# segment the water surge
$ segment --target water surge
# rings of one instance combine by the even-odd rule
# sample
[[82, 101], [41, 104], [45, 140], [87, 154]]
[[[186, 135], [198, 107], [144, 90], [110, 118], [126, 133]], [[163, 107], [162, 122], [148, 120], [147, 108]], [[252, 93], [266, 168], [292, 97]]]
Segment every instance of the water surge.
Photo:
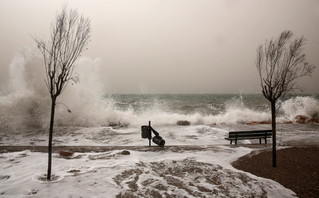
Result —
[[[117, 125], [138, 127], [149, 122], [147, 120], [153, 120], [156, 125], [176, 125], [177, 120], [187, 120], [193, 125], [237, 124], [254, 122], [267, 122], [271, 120], [268, 101], [258, 94], [244, 95], [201, 94], [185, 95], [164, 94], [150, 95], [111, 95], [106, 93], [105, 67], [103, 67], [99, 58], [94, 59], [82, 57], [78, 62], [76, 71], [80, 78], [80, 82], [75, 84], [69, 83], [67, 88], [57, 100], [55, 124], [59, 126], [100, 126]], [[50, 96], [44, 81], [45, 77], [43, 62], [41, 56], [36, 49], [28, 48], [22, 48], [15, 56], [10, 65], [10, 79], [7, 89], [0, 91], [0, 128], [36, 127], [47, 128], [49, 124], [50, 106]], [[278, 103], [279, 108], [278, 122], [294, 121], [296, 116], [301, 115], [310, 117], [319, 115], [319, 104], [318, 95], [306, 96], [293, 96]]]

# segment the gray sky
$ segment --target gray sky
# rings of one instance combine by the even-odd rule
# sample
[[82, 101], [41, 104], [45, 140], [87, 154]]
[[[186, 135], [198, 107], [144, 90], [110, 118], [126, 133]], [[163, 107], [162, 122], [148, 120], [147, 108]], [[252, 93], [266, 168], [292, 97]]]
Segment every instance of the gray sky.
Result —
[[[91, 19], [92, 35], [88, 50], [83, 55], [93, 58], [99, 58], [105, 79], [100, 82], [108, 87], [107, 91], [114, 93], [254, 93], [260, 92], [258, 75], [254, 64], [257, 46], [266, 40], [278, 36], [282, 30], [292, 30], [296, 36], [304, 36], [307, 40], [305, 50], [308, 62], [318, 67], [310, 78], [306, 78], [299, 81], [306, 93], [319, 93], [319, 0], [168, 0], [118, 0], [114, 1], [102, 0], [71, 0], [67, 2], [69, 8], [75, 8], [82, 14]], [[30, 35], [36, 35], [48, 39], [49, 27], [66, 0], [0, 0], [0, 87], [4, 88], [8, 82], [9, 66], [17, 51], [25, 46], [36, 46]]]

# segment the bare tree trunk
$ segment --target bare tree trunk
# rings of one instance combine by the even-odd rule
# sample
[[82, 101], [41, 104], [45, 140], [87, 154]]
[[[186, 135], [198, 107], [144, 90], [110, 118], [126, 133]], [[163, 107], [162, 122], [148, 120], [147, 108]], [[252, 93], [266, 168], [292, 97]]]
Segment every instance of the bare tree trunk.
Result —
[[50, 180], [51, 178], [51, 174], [52, 158], [52, 148], [53, 132], [54, 121], [55, 109], [56, 101], [56, 97], [53, 96], [51, 102], [51, 113], [50, 124], [49, 135], [48, 152], [48, 165], [47, 176], [47, 180]]
[[303, 53], [305, 41], [304, 37], [297, 38], [292, 40], [293, 36], [293, 32], [289, 31], [283, 31], [278, 38], [266, 41], [264, 45], [260, 45], [257, 49], [257, 53], [256, 66], [259, 73], [262, 92], [266, 99], [270, 101], [271, 105], [272, 125], [272, 133], [273, 137], [272, 148], [272, 166], [277, 167], [276, 158], [276, 101], [281, 97], [285, 96], [285, 94], [294, 89], [299, 88], [296, 84], [296, 80], [304, 76], [310, 76], [316, 67], [307, 63], [305, 53]]
[[66, 6], [65, 6], [59, 15], [57, 15], [55, 23], [51, 27], [51, 39], [47, 42], [40, 39], [34, 39], [36, 42], [43, 56], [46, 73], [46, 77], [45, 81], [51, 97], [51, 112], [48, 147], [48, 161], [47, 180], [51, 179], [52, 149], [52, 145], [54, 121], [56, 101], [58, 96], [62, 93], [70, 80], [76, 82], [78, 81], [77, 76], [73, 76], [74, 67], [76, 67], [78, 58], [80, 57], [82, 52], [88, 44], [90, 36], [90, 20], [79, 15], [76, 10], [68, 10]]
[[272, 122], [272, 166], [275, 167], [276, 167], [277, 163], [276, 162], [276, 103], [275, 101], [271, 101], [271, 106]]

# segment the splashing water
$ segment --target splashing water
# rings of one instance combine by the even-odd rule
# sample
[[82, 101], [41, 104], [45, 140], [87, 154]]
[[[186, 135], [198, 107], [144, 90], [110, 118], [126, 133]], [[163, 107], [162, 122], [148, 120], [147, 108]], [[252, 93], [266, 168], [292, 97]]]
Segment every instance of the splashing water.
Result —
[[319, 101], [315, 97], [311, 97], [297, 96], [298, 97], [293, 97], [285, 101], [281, 104], [281, 109], [284, 113], [284, 116], [287, 117], [288, 120], [293, 120], [296, 116], [300, 115], [307, 116], [307, 117], [318, 116], [319, 112]]
[[[249, 95], [219, 94], [201, 94], [185, 95], [181, 94], [125, 95], [106, 95], [106, 68], [101, 66], [101, 59], [80, 58], [75, 72], [79, 75], [80, 82], [76, 84], [69, 83], [66, 89], [58, 98], [56, 109], [55, 125], [64, 126], [100, 126], [116, 124], [121, 125], [130, 125], [136, 127], [146, 124], [150, 120], [154, 120], [156, 125], [164, 126], [175, 125], [178, 120], [188, 120], [194, 125], [235, 124], [248, 123], [252, 121], [270, 121], [271, 115], [268, 101], [264, 99], [262, 95], [253, 94]], [[44, 80], [45, 76], [44, 67], [41, 55], [34, 49], [26, 47], [20, 50], [15, 56], [10, 65], [10, 81], [7, 90], [0, 94], [0, 128], [39, 127], [48, 128], [50, 112], [50, 95]], [[278, 120], [293, 120], [297, 114], [309, 116], [319, 113], [319, 104], [318, 95], [293, 97], [281, 103], [280, 109], [282, 113]], [[69, 108], [73, 113], [67, 113]]]
[[[0, 103], [1, 109], [0, 117], [2, 123], [6, 124], [2, 126], [18, 127], [22, 126], [37, 127], [47, 127], [49, 122], [50, 108], [50, 95], [44, 80], [45, 78], [44, 66], [40, 55], [35, 49], [27, 48], [22, 48], [15, 56], [10, 65], [10, 80], [7, 93], [1, 93]], [[100, 67], [100, 59], [81, 58], [76, 69], [80, 77], [80, 83], [74, 84], [69, 83], [67, 88], [58, 98], [56, 109], [56, 124], [61, 125], [68, 125], [91, 126], [106, 123], [110, 120], [109, 116], [116, 114], [116, 111], [112, 112], [112, 102], [102, 100], [103, 92], [103, 85], [100, 81], [101, 76]], [[72, 114], [67, 113], [67, 108], [71, 109]]]

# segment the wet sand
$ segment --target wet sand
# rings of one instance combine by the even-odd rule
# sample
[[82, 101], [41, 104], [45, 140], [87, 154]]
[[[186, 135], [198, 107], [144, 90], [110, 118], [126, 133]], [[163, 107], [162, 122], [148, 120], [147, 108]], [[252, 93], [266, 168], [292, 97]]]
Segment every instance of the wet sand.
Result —
[[272, 151], [268, 149], [260, 152], [253, 151], [253, 152], [247, 155], [240, 158], [236, 161], [231, 164], [236, 168], [248, 172], [260, 177], [267, 178], [274, 180], [278, 182], [287, 188], [291, 189], [296, 193], [298, 197], [308, 198], [317, 197], [319, 194], [319, 145], [313, 145], [311, 146], [294, 147], [277, 150], [277, 167], [275, 168], [272, 167]]

